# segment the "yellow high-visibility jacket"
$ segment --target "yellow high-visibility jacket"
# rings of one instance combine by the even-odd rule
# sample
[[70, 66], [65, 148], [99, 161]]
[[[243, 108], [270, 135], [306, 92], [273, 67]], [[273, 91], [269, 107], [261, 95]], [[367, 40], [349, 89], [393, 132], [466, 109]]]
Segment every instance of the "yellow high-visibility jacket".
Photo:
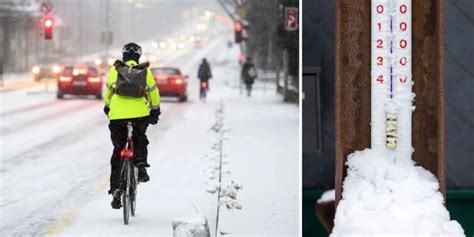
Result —
[[[123, 96], [113, 93], [118, 76], [118, 72], [113, 65], [109, 72], [103, 98], [104, 98], [105, 103], [110, 109], [108, 114], [109, 120], [128, 119], [149, 116], [150, 112], [150, 109], [154, 109], [160, 107], [160, 97], [158, 88], [150, 69], [147, 69], [147, 73], [146, 82], [147, 86], [146, 97], [138, 98]], [[137, 65], [137, 62], [132, 60], [125, 62], [128, 66]]]

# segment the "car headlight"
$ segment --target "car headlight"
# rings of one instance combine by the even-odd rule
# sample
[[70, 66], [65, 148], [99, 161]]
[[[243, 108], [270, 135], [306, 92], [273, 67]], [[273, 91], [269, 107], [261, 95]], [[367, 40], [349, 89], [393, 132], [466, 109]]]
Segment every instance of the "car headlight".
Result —
[[99, 66], [102, 64], [102, 60], [98, 58], [96, 59], [95, 60], [95, 64]]
[[108, 60], [107, 61], [109, 66], [112, 66], [114, 64], [115, 60], [112, 58], [108, 58]]
[[54, 74], [56, 74], [60, 72], [60, 67], [56, 65], [52, 67], [52, 70]]
[[34, 66], [32, 69], [32, 73], [34, 74], [38, 74], [40, 72], [40, 68], [38, 66]]

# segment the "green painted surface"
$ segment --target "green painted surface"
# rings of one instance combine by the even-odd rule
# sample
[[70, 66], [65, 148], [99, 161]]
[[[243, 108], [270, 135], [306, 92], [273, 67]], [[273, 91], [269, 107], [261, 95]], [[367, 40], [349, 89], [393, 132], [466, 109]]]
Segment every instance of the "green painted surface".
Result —
[[[447, 193], [447, 206], [451, 216], [451, 218], [459, 222], [462, 226], [466, 233], [466, 236], [474, 236], [474, 189], [449, 189]], [[315, 214], [315, 204], [317, 200], [325, 190], [317, 189], [303, 189], [303, 236], [308, 237], [326, 237], [328, 235], [322, 226], [318, 221]]]
[[315, 210], [315, 205], [318, 198], [323, 194], [325, 190], [317, 189], [304, 189], [303, 192], [303, 232], [303, 236], [310, 237], [323, 237], [328, 236], [327, 232], [325, 231], [323, 226], [319, 223], [316, 217]]
[[462, 226], [465, 231], [466, 236], [474, 236], [474, 189], [450, 189], [447, 193], [447, 206], [451, 216], [451, 219], [457, 220]]

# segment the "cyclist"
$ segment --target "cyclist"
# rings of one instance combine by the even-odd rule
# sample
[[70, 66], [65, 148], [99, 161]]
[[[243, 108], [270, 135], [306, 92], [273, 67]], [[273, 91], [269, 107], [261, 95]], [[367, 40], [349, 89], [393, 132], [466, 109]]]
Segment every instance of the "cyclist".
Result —
[[146, 168], [150, 166], [147, 162], [147, 146], [149, 142], [145, 133], [149, 123], [152, 124], [157, 124], [160, 114], [160, 95], [153, 76], [149, 68], [149, 63], [138, 64], [142, 51], [141, 47], [134, 43], [129, 43], [122, 48], [123, 60], [117, 60], [109, 71], [106, 87], [104, 93], [104, 99], [105, 103], [104, 110], [110, 120], [109, 127], [114, 148], [111, 160], [110, 188], [109, 193], [113, 195], [112, 208], [117, 209], [121, 208], [120, 193], [120, 189], [121, 162], [119, 154], [126, 141], [127, 133], [127, 121], [132, 121], [133, 127], [133, 135], [135, 156], [134, 161], [135, 165], [138, 169], [138, 182], [146, 182], [150, 179], [147, 173]]
[[212, 74], [210, 65], [206, 59], [207, 58], [203, 58], [198, 70], [198, 74], [197, 76], [201, 82], [205, 81], [207, 84], [207, 88], [209, 91], [209, 85], [208, 80], [212, 78]]
[[246, 85], [248, 93], [247, 95], [250, 97], [251, 93], [252, 86], [254, 82], [254, 81], [257, 77], [257, 72], [255, 67], [250, 56], [249, 55], [246, 59], [246, 60], [242, 66], [241, 76], [243, 80]]

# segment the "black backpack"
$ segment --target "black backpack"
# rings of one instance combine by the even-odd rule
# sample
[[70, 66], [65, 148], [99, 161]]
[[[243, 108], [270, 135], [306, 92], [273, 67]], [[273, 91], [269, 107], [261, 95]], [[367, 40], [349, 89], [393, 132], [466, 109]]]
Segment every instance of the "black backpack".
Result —
[[119, 60], [114, 63], [115, 68], [118, 73], [118, 75], [114, 92], [115, 93], [121, 96], [133, 97], [138, 98], [145, 97], [147, 84], [146, 83], [147, 74], [147, 70], [149, 66], [148, 62], [136, 65], [130, 66]]

